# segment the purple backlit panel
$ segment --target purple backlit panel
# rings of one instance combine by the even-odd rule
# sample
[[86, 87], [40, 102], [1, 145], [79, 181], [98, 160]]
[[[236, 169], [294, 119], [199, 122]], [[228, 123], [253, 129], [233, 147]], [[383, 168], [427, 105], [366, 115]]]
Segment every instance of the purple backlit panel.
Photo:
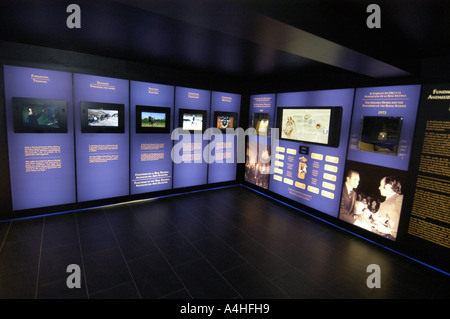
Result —
[[[173, 157], [174, 161], [173, 182], [173, 188], [179, 188], [207, 184], [208, 163], [203, 159], [203, 150], [208, 146], [208, 140], [204, 139], [204, 134], [200, 133], [194, 133], [192, 134], [186, 134], [178, 136], [174, 139], [174, 148]], [[175, 94], [175, 107], [174, 122], [175, 128], [179, 128], [179, 109], [185, 109], [203, 111], [207, 112], [206, 117], [202, 120], [206, 122], [206, 127], [210, 126], [208, 122], [210, 107], [211, 91], [181, 87], [176, 87]]]
[[[173, 129], [174, 103], [174, 87], [164, 85], [134, 81], [130, 81], [130, 130], [131, 142], [130, 147], [131, 151], [130, 156], [130, 176], [131, 194], [137, 194], [164, 190], [172, 188], [173, 167], [171, 158], [172, 142], [170, 133]], [[152, 116], [156, 117], [167, 109], [164, 108], [170, 108], [170, 117], [165, 119], [170, 127], [170, 132], [166, 133], [153, 133], [150, 131], [142, 133], [137, 133], [135, 129], [142, 117], [147, 116]], [[137, 112], [136, 106], [142, 107], [142, 113]], [[136, 120], [136, 116], [141, 117]], [[158, 122], [153, 125], [157, 126]]]
[[[357, 88], [355, 94], [355, 101], [352, 124], [350, 135], [348, 159], [374, 165], [379, 165], [402, 170], [408, 170], [420, 94], [420, 85], [408, 85], [406, 86], [374, 87], [370, 88]], [[388, 122], [370, 126], [364, 124], [364, 119], [377, 118], [381, 120], [388, 118], [394, 119], [398, 119], [397, 127], [399, 131], [393, 132], [393, 128], [386, 126], [393, 126], [392, 122]], [[370, 141], [366, 140], [368, 134], [361, 134], [366, 130], [365, 126], [374, 133]]]
[[[278, 145], [272, 145], [272, 161], [270, 183], [270, 190], [285, 197], [332, 216], [337, 217], [339, 212], [340, 196], [345, 165], [347, 145], [354, 93], [354, 89], [343, 89], [339, 90], [331, 90], [287, 93], [277, 94], [277, 107], [342, 107], [341, 127], [338, 147], [333, 147], [307, 143], [282, 140], [278, 140]], [[307, 125], [314, 125], [315, 130], [317, 126], [317, 134], [325, 134], [322, 130], [325, 126], [320, 117], [316, 118], [316, 114], [302, 114]]]
[[[236, 179], [237, 157], [237, 142], [236, 137], [232, 134], [227, 138], [225, 129], [224, 134], [218, 134], [215, 136], [211, 136], [209, 154], [215, 159], [210, 161], [208, 175], [208, 183], [215, 183], [219, 182], [232, 181]], [[221, 128], [226, 127], [239, 127], [239, 117], [241, 97], [239, 94], [235, 94], [219, 92], [212, 92], [211, 103], [211, 127]]]
[[[119, 79], [79, 74], [74, 74], [74, 98], [75, 120], [77, 176], [77, 194], [79, 202], [110, 198], [129, 195], [129, 120], [128, 116], [129, 90], [129, 84], [128, 80]], [[117, 104], [123, 107], [123, 113], [124, 133], [81, 133], [82, 121], [81, 117], [86, 116], [81, 109], [82, 102], [94, 102], [93, 105], [102, 103]]]
[[[7, 129], [13, 210], [20, 210], [74, 203], [76, 201], [73, 133], [72, 90], [72, 73], [20, 67], [4, 66]], [[25, 110], [30, 108], [37, 112], [39, 128], [35, 130], [43, 133], [15, 133], [15, 127], [14, 117], [19, 116], [24, 126], [29, 124]], [[56, 133], [48, 132], [49, 127], [58, 127], [62, 121], [67, 123], [67, 131]], [[13, 98], [27, 98], [28, 102], [22, 102], [13, 106]], [[57, 104], [64, 107], [58, 110]], [[55, 103], [48, 100], [58, 100]]]
[[265, 189], [269, 188], [271, 157], [270, 159], [271, 149], [271, 128], [275, 127], [275, 116], [276, 94], [259, 94], [250, 96], [249, 128], [254, 128], [256, 134], [249, 136], [246, 145], [246, 151], [245, 177], [245, 181]]

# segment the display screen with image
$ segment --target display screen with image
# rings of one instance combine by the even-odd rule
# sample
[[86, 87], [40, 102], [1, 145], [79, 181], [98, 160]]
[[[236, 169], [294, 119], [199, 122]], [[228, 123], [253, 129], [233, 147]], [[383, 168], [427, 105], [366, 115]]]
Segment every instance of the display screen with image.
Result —
[[278, 126], [281, 130], [280, 135], [281, 139], [329, 146], [338, 147], [340, 136], [340, 129], [342, 114], [342, 107], [294, 107], [284, 108], [282, 107], [278, 109]]
[[253, 114], [252, 127], [256, 130], [256, 134], [259, 135], [263, 136], [267, 136], [269, 128], [269, 113], [255, 113]]
[[136, 133], [170, 133], [170, 108], [160, 107], [155, 107], [136, 105]]
[[33, 98], [23, 98], [13, 97], [14, 131], [16, 133], [67, 133], [67, 103], [63, 100], [37, 99]]
[[206, 130], [206, 121], [207, 111], [197, 110], [179, 109], [179, 126], [184, 130], [192, 132], [202, 132]]
[[391, 117], [369, 116], [363, 116], [361, 120], [361, 127], [360, 138], [358, 144], [358, 150], [363, 151], [379, 153], [390, 155], [397, 155], [399, 146], [403, 117]]
[[221, 129], [225, 129], [230, 128], [235, 129], [237, 126], [237, 113], [233, 112], [220, 112], [218, 111], [214, 113], [215, 123], [214, 123], [216, 128]]
[[124, 105], [122, 104], [103, 103], [95, 102], [87, 102], [83, 101], [81, 104], [81, 129], [83, 133], [124, 133]]

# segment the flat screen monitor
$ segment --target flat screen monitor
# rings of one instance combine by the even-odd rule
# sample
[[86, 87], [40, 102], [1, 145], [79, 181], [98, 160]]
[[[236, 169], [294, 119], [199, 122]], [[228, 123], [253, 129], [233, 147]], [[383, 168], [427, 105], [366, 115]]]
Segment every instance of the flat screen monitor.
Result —
[[280, 130], [280, 139], [321, 145], [333, 147], [338, 147], [339, 145], [342, 114], [342, 107], [279, 107], [277, 117]]
[[231, 112], [215, 111], [214, 114], [214, 127], [219, 128], [217, 129], [225, 130], [228, 128], [232, 129], [236, 129], [238, 120], [236, 112]]
[[136, 107], [136, 133], [170, 133], [170, 119], [171, 109], [167, 107], [158, 107], [138, 105]]
[[122, 104], [106, 103], [81, 101], [81, 129], [82, 133], [124, 133], [124, 105]]
[[67, 133], [67, 101], [63, 100], [42, 99], [36, 98], [32, 98], [12, 97], [13, 107], [14, 129], [14, 133]]
[[201, 110], [179, 109], [179, 127], [186, 131], [193, 133], [201, 133], [206, 130], [207, 122], [207, 111]]
[[254, 113], [253, 116], [252, 123], [252, 127], [256, 130], [256, 134], [259, 135], [263, 136], [267, 136], [269, 128], [269, 113]]
[[402, 117], [363, 116], [361, 120], [361, 127], [358, 145], [358, 150], [363, 151], [379, 153], [389, 155], [397, 155], [399, 147], [401, 131], [403, 121]]

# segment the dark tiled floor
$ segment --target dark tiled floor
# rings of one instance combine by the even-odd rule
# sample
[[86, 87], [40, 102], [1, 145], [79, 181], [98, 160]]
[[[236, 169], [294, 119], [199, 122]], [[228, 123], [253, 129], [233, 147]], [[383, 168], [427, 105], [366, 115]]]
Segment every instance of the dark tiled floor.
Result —
[[[0, 223], [0, 298], [134, 298], [198, 298], [245, 299], [337, 298], [448, 298], [450, 290], [447, 276], [292, 209], [243, 187], [237, 186], [170, 197], [30, 219], [12, 221]], [[366, 270], [368, 264], [378, 264], [381, 268], [381, 288], [369, 289], [366, 284], [368, 274]], [[66, 281], [71, 274], [67, 272], [67, 265], [78, 264], [81, 271], [81, 288], [68, 289]]]

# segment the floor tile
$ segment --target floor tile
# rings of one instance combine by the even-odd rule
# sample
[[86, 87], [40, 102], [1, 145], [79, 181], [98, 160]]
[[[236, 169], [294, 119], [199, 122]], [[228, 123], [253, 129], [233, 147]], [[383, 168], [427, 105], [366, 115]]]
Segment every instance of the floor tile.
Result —
[[244, 264], [223, 273], [224, 278], [229, 282], [242, 298], [247, 299], [285, 299], [289, 298], [289, 295], [267, 279], [263, 274], [248, 264]]
[[203, 258], [201, 258], [185, 263], [174, 268], [175, 271], [194, 299], [228, 299], [236, 297], [238, 294], [234, 288]]
[[105, 250], [85, 256], [83, 256], [84, 268], [86, 275], [86, 279], [89, 295], [104, 290], [115, 287], [128, 282], [132, 281], [128, 268], [118, 248], [112, 248], [114, 249]]
[[184, 288], [184, 286], [177, 275], [167, 261], [159, 254], [153, 254], [151, 255], [147, 255], [133, 260], [128, 263], [131, 275], [142, 298], [162, 298], [178, 291]]
[[182, 264], [201, 257], [200, 253], [194, 247], [183, 234], [179, 233], [174, 233], [166, 236], [160, 237], [154, 239], [157, 246], [168, 261], [172, 267]]

